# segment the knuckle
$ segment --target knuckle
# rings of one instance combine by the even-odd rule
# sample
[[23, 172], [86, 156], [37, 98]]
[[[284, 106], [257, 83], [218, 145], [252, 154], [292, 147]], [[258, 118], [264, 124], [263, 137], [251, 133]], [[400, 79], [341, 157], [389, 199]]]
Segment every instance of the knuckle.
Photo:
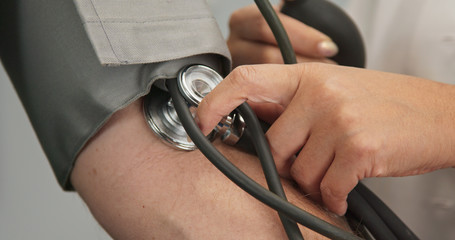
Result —
[[300, 165], [296, 164], [293, 164], [290, 169], [290, 174], [297, 183], [299, 183], [299, 185], [303, 185], [307, 182], [304, 176], [304, 174], [302, 174], [302, 170], [304, 169], [301, 169]]
[[338, 84], [328, 79], [320, 79], [311, 83], [313, 87], [312, 88], [312, 94], [313, 98], [311, 100], [313, 104], [321, 109], [326, 110], [330, 110], [338, 108], [342, 104], [343, 104], [340, 98], [340, 92]]
[[269, 139], [269, 146], [272, 154], [274, 158], [275, 162], [281, 163], [285, 161], [285, 157], [281, 150], [280, 149], [280, 148], [275, 146], [275, 142]]
[[230, 77], [231, 83], [231, 84], [235, 86], [236, 88], [240, 88], [241, 86], [250, 85], [254, 84], [254, 80], [257, 73], [255, 68], [251, 66], [245, 65], [237, 67], [231, 72], [231, 79]]
[[370, 171], [369, 172], [369, 176], [372, 177], [383, 177], [387, 176], [387, 171], [388, 173], [386, 166], [381, 164], [373, 164]]
[[377, 156], [381, 148], [381, 145], [377, 138], [370, 137], [365, 134], [359, 133], [361, 134], [356, 134], [349, 138], [347, 142], [347, 153], [349, 157], [350, 161], [360, 162], [364, 165], [371, 163], [374, 167], [374, 162], [377, 161]]
[[312, 76], [311, 81], [307, 84], [311, 84], [312, 94], [317, 102], [315, 103], [323, 104], [323, 106], [331, 108], [335, 106], [339, 106], [346, 98], [345, 90], [344, 83], [337, 78], [336, 74], [332, 75], [324, 74], [329, 70], [335, 73], [336, 69], [331, 69], [330, 65], [315, 62], [300, 64], [302, 74], [302, 78], [306, 78], [306, 76]]
[[316, 179], [315, 180], [313, 176], [310, 176], [300, 164], [293, 164], [290, 169], [290, 174], [291, 176], [294, 180], [306, 193], [310, 194], [314, 194], [319, 191], [318, 187], [318, 183]]
[[346, 200], [347, 196], [343, 191], [339, 190], [339, 188], [333, 186], [333, 184], [329, 182], [323, 180], [321, 183], [320, 188], [323, 198], [327, 198], [332, 200], [333, 201], [342, 201]]
[[340, 104], [335, 111], [333, 120], [333, 124], [338, 127], [342, 130], [348, 132], [352, 130], [355, 126], [358, 126], [359, 119], [360, 115], [358, 111], [351, 105], [347, 104]]
[[320, 86], [321, 88], [321, 95], [326, 101], [330, 101], [331, 102], [339, 98], [340, 92], [340, 87], [338, 83], [338, 82], [330, 80], [331, 79], [326, 79], [326, 80], [322, 82]]

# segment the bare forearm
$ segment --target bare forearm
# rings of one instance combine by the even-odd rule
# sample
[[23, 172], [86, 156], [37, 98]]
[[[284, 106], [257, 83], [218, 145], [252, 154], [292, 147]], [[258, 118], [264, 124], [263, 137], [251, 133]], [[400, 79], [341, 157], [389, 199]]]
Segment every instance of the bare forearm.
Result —
[[[283, 239], [285, 235], [276, 213], [254, 199], [232, 183], [197, 151], [190, 152], [176, 151], [161, 143], [148, 128], [142, 116], [140, 101], [137, 101], [127, 108], [117, 113], [88, 145], [79, 157], [72, 175], [72, 182], [99, 222], [115, 239], [149, 239], [153, 237], [160, 239]], [[255, 158], [220, 144], [220, 149], [239, 167], [249, 175], [263, 184], [264, 182], [259, 164]], [[330, 221], [334, 221], [326, 213], [310, 203], [290, 184], [285, 182], [285, 188], [291, 201]], [[309, 234], [313, 234], [310, 230], [304, 229]], [[337, 223], [344, 223], [336, 218]]]

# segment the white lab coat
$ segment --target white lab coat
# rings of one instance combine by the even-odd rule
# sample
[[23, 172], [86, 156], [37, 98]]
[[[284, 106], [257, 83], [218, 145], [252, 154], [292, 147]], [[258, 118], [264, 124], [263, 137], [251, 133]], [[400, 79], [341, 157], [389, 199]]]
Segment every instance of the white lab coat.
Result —
[[[344, 0], [343, 4], [348, 12], [358, 24], [365, 39], [367, 51], [367, 68], [406, 74], [421, 77], [451, 84], [455, 84], [455, 1], [451, 0]], [[394, 178], [372, 179], [365, 181], [370, 188], [378, 194], [415, 232], [422, 239], [455, 239], [455, 169], [447, 169], [419, 176], [400, 178]]]

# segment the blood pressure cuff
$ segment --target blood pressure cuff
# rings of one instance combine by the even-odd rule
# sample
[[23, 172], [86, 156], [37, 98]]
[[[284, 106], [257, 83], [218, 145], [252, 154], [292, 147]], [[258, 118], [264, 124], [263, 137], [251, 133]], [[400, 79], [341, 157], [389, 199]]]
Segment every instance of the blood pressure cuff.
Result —
[[0, 4], [0, 52], [3, 64], [9, 75], [61, 186], [66, 190], [72, 189], [69, 177], [78, 154], [87, 142], [103, 125], [113, 113], [148, 93], [153, 82], [157, 79], [174, 77], [179, 69], [189, 63], [197, 63], [209, 65], [223, 74], [228, 72], [230, 67], [230, 57], [223, 38], [204, 0], [175, 0], [171, 1], [147, 0], [2, 0]]

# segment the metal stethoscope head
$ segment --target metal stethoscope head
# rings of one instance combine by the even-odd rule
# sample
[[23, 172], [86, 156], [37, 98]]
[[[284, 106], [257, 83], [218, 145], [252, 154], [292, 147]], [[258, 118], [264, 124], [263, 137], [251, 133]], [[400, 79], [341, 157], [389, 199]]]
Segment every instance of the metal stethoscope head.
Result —
[[[195, 145], [187, 135], [178, 117], [172, 102], [169, 96], [164, 97], [151, 95], [144, 103], [144, 111], [145, 117], [149, 125], [155, 134], [168, 144], [176, 148], [184, 150], [192, 150], [197, 149]], [[177, 81], [179, 88], [181, 94], [187, 102], [190, 110], [194, 117], [197, 107], [205, 96], [215, 88], [223, 79], [216, 71], [204, 65], [197, 64], [187, 66], [181, 69], [177, 77]], [[244, 130], [245, 126], [244, 122], [240, 115], [235, 112], [223, 118], [208, 137], [211, 141], [220, 135], [222, 141], [231, 145], [235, 144], [240, 138]]]
[[210, 68], [206, 66], [202, 65], [191, 65], [182, 69], [179, 74], [177, 80], [180, 92], [187, 102], [191, 104], [192, 106], [197, 107], [205, 96], [215, 88], [223, 79], [217, 72]]

